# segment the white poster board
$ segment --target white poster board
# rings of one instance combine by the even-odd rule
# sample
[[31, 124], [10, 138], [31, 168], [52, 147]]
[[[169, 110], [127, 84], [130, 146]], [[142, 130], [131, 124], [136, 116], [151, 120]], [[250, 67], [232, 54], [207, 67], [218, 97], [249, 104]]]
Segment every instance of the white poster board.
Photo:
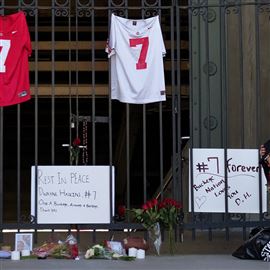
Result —
[[114, 169], [112, 166], [112, 193], [110, 197], [110, 166], [37, 166], [37, 190], [35, 187], [35, 166], [32, 166], [31, 177], [31, 214], [35, 217], [35, 198], [37, 194], [37, 224], [94, 224], [98, 223], [102, 224], [106, 224], [110, 223], [110, 198], [112, 201], [112, 206], [114, 206]]
[[[228, 188], [227, 192], [228, 198], [228, 213], [260, 213], [260, 187], [262, 194], [262, 211], [266, 212], [266, 196], [267, 194], [266, 179], [262, 170], [262, 186], [259, 185], [259, 174], [258, 149], [227, 149], [227, 169]], [[191, 177], [189, 177], [190, 181], [189, 190], [189, 209], [191, 212], [191, 191], [193, 194], [194, 212], [225, 212], [225, 186], [224, 149], [193, 149], [193, 162], [192, 166], [193, 178], [193, 183], [191, 183]], [[189, 175], [191, 176], [191, 166]]]

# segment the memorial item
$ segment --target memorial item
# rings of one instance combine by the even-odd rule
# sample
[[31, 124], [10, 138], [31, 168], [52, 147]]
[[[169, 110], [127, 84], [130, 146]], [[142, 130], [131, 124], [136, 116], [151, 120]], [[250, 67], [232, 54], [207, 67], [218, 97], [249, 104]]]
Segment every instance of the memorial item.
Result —
[[27, 101], [31, 98], [29, 76], [29, 66], [28, 59], [32, 52], [30, 36], [25, 15], [23, 11], [19, 11], [19, 12], [12, 14], [0, 16], [0, 107], [18, 104]]
[[173, 231], [175, 227], [178, 223], [179, 216], [182, 205], [175, 200], [170, 198], [165, 198], [160, 202], [155, 198], [151, 200], [149, 200], [144, 204], [143, 204], [141, 208], [134, 208], [129, 211], [134, 214], [135, 220], [141, 223], [148, 231], [150, 239], [152, 239], [156, 251], [159, 256], [160, 254], [160, 247], [162, 242], [161, 237], [161, 228], [168, 230], [169, 240], [170, 253], [173, 254], [174, 252], [174, 246]]
[[106, 50], [110, 59], [111, 77], [111, 98], [125, 103], [144, 104], [166, 100], [164, 68], [163, 58], [166, 53], [159, 20], [159, 16], [155, 16], [150, 18], [135, 20], [121, 17], [111, 14], [110, 34]]
[[269, 261], [270, 261], [270, 228], [259, 228], [257, 227], [252, 230], [250, 234], [249, 239], [246, 241], [232, 253], [232, 256], [242, 259], [260, 260]]

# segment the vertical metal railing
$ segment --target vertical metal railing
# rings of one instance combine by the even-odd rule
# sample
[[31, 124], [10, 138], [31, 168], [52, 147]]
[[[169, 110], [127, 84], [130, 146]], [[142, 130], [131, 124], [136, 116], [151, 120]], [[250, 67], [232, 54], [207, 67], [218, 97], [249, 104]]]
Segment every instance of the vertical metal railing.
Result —
[[[38, 71], [39, 48], [38, 43], [39, 38], [38, 29], [39, 22], [38, 17], [38, 1], [36, 1], [34, 8], [34, 44], [35, 44], [33, 49], [32, 47], [32, 53], [34, 53], [34, 65], [35, 69], [34, 74], [34, 83], [33, 87], [34, 91], [34, 163], [31, 165], [34, 166], [34, 172], [36, 176], [37, 176], [38, 172], [37, 168], [39, 159], [38, 157], [39, 151], [39, 133], [38, 128], [39, 124], [38, 113], [39, 112], [38, 99], [39, 94], [38, 87], [39, 78]], [[36, 218], [37, 214], [37, 198], [35, 195], [34, 203], [35, 207], [34, 215]], [[28, 219], [33, 223], [33, 224], [35, 228], [37, 220], [32, 220], [31, 212]], [[37, 177], [36, 177], [34, 181], [35, 181], [35, 189], [34, 191], [36, 195], [37, 193]], [[37, 241], [37, 230], [35, 230], [35, 234], [34, 237], [36, 243]]]
[[19, 103], [17, 106], [17, 221], [18, 225], [20, 223], [21, 211], [21, 173], [20, 175], [21, 167], [21, 107]]
[[96, 163], [96, 154], [95, 156], [96, 150], [96, 146], [95, 148], [96, 142], [96, 120], [95, 122], [96, 114], [96, 107], [95, 105], [96, 101], [95, 82], [95, 56], [95, 15], [94, 2], [92, 2], [91, 27], [91, 63], [92, 83], [91, 95], [92, 101], [92, 110], [91, 114], [92, 124], [92, 146], [91, 144], [92, 152], [92, 164], [95, 165]]
[[55, 1], [52, 0], [51, 21], [51, 165], [55, 165], [55, 93], [55, 43], [55, 19], [57, 8]]
[[[261, 71], [260, 56], [261, 58], [260, 51], [260, 36], [259, 15], [259, 10], [260, 6], [256, 6], [258, 7], [255, 7], [255, 43], [256, 49], [255, 47], [256, 53], [256, 105], [257, 109], [256, 114], [255, 120], [256, 119], [259, 126], [257, 132], [256, 136], [258, 141], [259, 135], [258, 135], [260, 128], [260, 122], [261, 124], [260, 117], [260, 112], [259, 108], [260, 108], [261, 93], [261, 89], [260, 80], [261, 82], [260, 75]], [[261, 198], [263, 197], [261, 186], [262, 188], [262, 174], [261, 176], [262, 171], [260, 169], [259, 174], [259, 184], [258, 182], [259, 188], [259, 207], [260, 211], [259, 215], [260, 225], [262, 226], [263, 217], [263, 213], [262, 208], [263, 207]], [[261, 142], [256, 142], [256, 146], [257, 144], [258, 146], [263, 143]]]
[[[3, 108], [0, 108], [0, 199], [0, 224], [3, 224], [3, 200], [4, 196], [3, 185], [4, 180], [3, 177], [3, 120], [4, 122]], [[2, 230], [1, 229], [0, 240], [2, 243], [3, 237]]]
[[[1, 14], [11, 10], [15, 12], [18, 8], [34, 11], [26, 17], [32, 22], [32, 35], [34, 44], [32, 63], [33, 69], [32, 86], [34, 119], [33, 128], [34, 154], [33, 163], [28, 166], [35, 165], [36, 173], [43, 147], [40, 147], [40, 127], [49, 123], [50, 136], [47, 140], [50, 151], [50, 165], [55, 165], [57, 161], [57, 136], [58, 96], [57, 89], [59, 68], [57, 64], [58, 59], [57, 44], [58, 39], [57, 35], [58, 23], [62, 17], [67, 17], [67, 32], [69, 47], [65, 50], [68, 58], [68, 81], [66, 86], [69, 90], [68, 101], [71, 116], [75, 108], [76, 136], [80, 130], [80, 111], [82, 99], [80, 95], [81, 76], [79, 67], [80, 57], [80, 23], [88, 19], [87, 25], [90, 30], [88, 41], [91, 41], [89, 72], [91, 72], [88, 93], [90, 113], [85, 118], [91, 129], [91, 165], [95, 165], [99, 162], [97, 152], [102, 151], [98, 146], [97, 105], [98, 95], [97, 91], [99, 70], [97, 66], [100, 57], [96, 47], [97, 34], [96, 30], [99, 25], [99, 11], [108, 12], [108, 24], [112, 12], [117, 12], [122, 16], [128, 18], [135, 14], [142, 18], [156, 14], [160, 15], [162, 28], [170, 48], [167, 53], [166, 62], [166, 86], [171, 89], [171, 93], [166, 102], [161, 102], [152, 106], [146, 105], [133, 105], [125, 104], [123, 112], [125, 119], [123, 125], [125, 142], [123, 151], [125, 167], [124, 196], [127, 208], [131, 208], [134, 203], [132, 194], [133, 174], [134, 167], [132, 163], [133, 151], [132, 121], [134, 114], [139, 114], [138, 124], [141, 140], [139, 148], [141, 169], [139, 174], [141, 178], [137, 183], [143, 187], [141, 197], [144, 202], [152, 196], [149, 192], [150, 165], [148, 166], [152, 153], [148, 149], [153, 147], [158, 155], [157, 183], [159, 182], [161, 198], [163, 197], [164, 176], [166, 172], [165, 159], [171, 158], [172, 175], [171, 179], [172, 187], [172, 196], [180, 200], [183, 198], [183, 193], [188, 191], [183, 189], [181, 150], [183, 146], [181, 126], [184, 120], [181, 114], [182, 110], [182, 54], [181, 45], [183, 28], [181, 12], [189, 13], [187, 26], [189, 30], [189, 64], [196, 63], [199, 68], [189, 70], [189, 86], [190, 104], [189, 102], [191, 147], [193, 147], [194, 123], [194, 116], [193, 111], [195, 103], [203, 99], [207, 102], [206, 109], [206, 140], [202, 139], [202, 118], [197, 119], [198, 148], [206, 142], [207, 146], [211, 146], [212, 135], [210, 130], [212, 109], [210, 92], [211, 82], [208, 65], [203, 75], [201, 67], [203, 63], [201, 56], [209, 63], [211, 59], [210, 53], [209, 24], [208, 20], [202, 21], [202, 16], [208, 17], [208, 8], [207, 4], [219, 10], [220, 14], [220, 57], [222, 78], [220, 84], [222, 88], [222, 143], [226, 150], [228, 146], [228, 131], [229, 127], [228, 110], [229, 81], [231, 74], [228, 67], [228, 1], [218, 1], [212, 6], [210, 1], [198, 1], [194, 8], [194, 1], [187, 1], [186, 5], [182, 5], [182, 1], [157, 1], [153, 4], [146, 0], [138, 1], [136, 7], [133, 2], [126, 0], [120, 3], [112, 0], [108, 1], [102, 6], [92, 1], [86, 4], [73, 0], [61, 5], [58, 1], [52, 0], [49, 5], [43, 6], [37, 1], [28, 5], [19, 0], [16, 6], [7, 6], [7, 2], [2, 1], [0, 7]], [[45, 12], [52, 14], [45, 21], [50, 32], [49, 64], [50, 66], [49, 94], [45, 97], [51, 105], [47, 110], [50, 120], [43, 124], [39, 119], [40, 112], [42, 77], [40, 70], [41, 54], [39, 44], [41, 35], [39, 30], [41, 14]], [[25, 107], [17, 104], [16, 143], [16, 185], [17, 189], [16, 200], [16, 226], [24, 226], [21, 222], [21, 215], [25, 212], [22, 208], [22, 177], [24, 148], [22, 144], [24, 134], [22, 117]], [[4, 131], [7, 124], [5, 120], [5, 108], [0, 108], [0, 222], [1, 226], [5, 225], [4, 214], [4, 193], [6, 164], [4, 163], [5, 143], [9, 131]], [[259, 19], [260, 13], [258, 8], [255, 15], [256, 38], [256, 93], [257, 113], [256, 118], [258, 122], [259, 130], [262, 116], [258, 108], [262, 99], [261, 92], [261, 53], [260, 48], [261, 36]], [[237, 20], [239, 55], [238, 54], [240, 95], [243, 102], [245, 93], [244, 84], [243, 23], [240, 3], [234, 9], [239, 12], [234, 14]], [[186, 226], [192, 229], [192, 236], [195, 240], [197, 228], [206, 226], [209, 240], [213, 238], [213, 215], [208, 213], [205, 223], [194, 211], [194, 195], [191, 191], [191, 220]], [[111, 169], [110, 178], [112, 179], [112, 168], [114, 164], [114, 131], [112, 121], [114, 111], [109, 92], [105, 102], [108, 102], [108, 160]], [[151, 136], [149, 112], [152, 108], [157, 112], [155, 116], [158, 124], [158, 145], [150, 145]], [[231, 220], [228, 211], [228, 201], [225, 197], [226, 212], [223, 220], [218, 221], [219, 225], [226, 228], [226, 239], [229, 239]], [[245, 128], [243, 104], [240, 104], [241, 108], [240, 118], [242, 127], [240, 135], [240, 146], [244, 148]], [[194, 47], [194, 23], [196, 23], [198, 38], [196, 48], [204, 46], [206, 51], [197, 51]], [[171, 123], [169, 131], [165, 130], [167, 126], [165, 108], [170, 108]], [[236, 224], [243, 227], [243, 236], [245, 237], [247, 228], [245, 216]], [[167, 151], [164, 141], [170, 132], [171, 150]], [[194, 100], [193, 87], [198, 87], [198, 99]], [[67, 137], [72, 144], [72, 131], [69, 125]], [[91, 15], [79, 14], [79, 9], [89, 11]], [[261, 212], [259, 220], [262, 224], [267, 221]], [[202, 107], [197, 103], [198, 114], [202, 114]], [[69, 15], [60, 13], [62, 9], [68, 10]], [[203, 83], [207, 91], [203, 92], [201, 87]], [[113, 217], [109, 226], [113, 227]], [[192, 151], [189, 159], [192, 164]], [[261, 138], [261, 134], [257, 134], [257, 139]], [[110, 80], [110, 69], [107, 74]], [[192, 176], [190, 180], [191, 186], [193, 182]], [[114, 205], [110, 211], [112, 216]], [[33, 224], [34, 227], [38, 228], [38, 224]], [[128, 220], [128, 226], [133, 221]], [[97, 239], [93, 233], [93, 240]], [[114, 189], [111, 184], [110, 190]]]
[[[182, 162], [182, 148], [183, 144], [182, 137], [181, 118], [182, 120], [181, 113], [182, 108], [181, 103], [181, 95], [182, 91], [181, 82], [181, 59], [182, 55], [181, 53], [182, 47], [181, 32], [181, 28], [182, 24], [180, 18], [181, 20], [181, 10], [177, 2], [176, 7], [176, 12], [175, 10], [176, 16], [176, 44], [177, 44], [176, 49], [176, 88], [176, 93], [175, 97], [176, 99], [177, 109], [176, 114], [177, 112], [176, 128], [177, 132], [176, 133], [176, 148], [178, 168], [177, 173], [178, 171], [177, 178], [177, 185], [176, 185], [178, 192], [175, 193], [175, 197], [178, 202], [183, 202], [183, 192]], [[183, 219], [184, 217], [182, 212], [179, 218], [179, 239], [182, 243], [183, 239]], [[182, 12], [187, 9], [183, 8]]]
[[[108, 73], [108, 112], [109, 120], [108, 127], [109, 137], [108, 135], [109, 141], [109, 156], [110, 176], [110, 194], [112, 194], [113, 184], [112, 186], [113, 172], [113, 156], [112, 137], [112, 110], [111, 93], [109, 89], [111, 88], [111, 72], [109, 68]], [[111, 3], [109, 1], [108, 8], [108, 12], [107, 10], [108, 18], [112, 17], [111, 16], [112, 12], [110, 8], [111, 7]], [[113, 222], [113, 214], [112, 216], [113, 210], [113, 206], [111, 206], [110, 212], [111, 218], [111, 222]], [[110, 29], [111, 22], [108, 19], [108, 29]], [[110, 59], [109, 59], [108, 62], [110, 66]], [[108, 35], [109, 37], [109, 32]]]
[[[220, 57], [221, 57], [221, 74], [224, 74], [224, 78], [222, 81], [222, 100], [224, 101], [222, 104], [222, 116], [224, 120], [223, 130], [222, 143], [222, 144], [224, 148], [224, 168], [226, 168], [227, 152], [228, 144], [227, 137], [228, 139], [227, 130], [228, 130], [227, 117], [228, 107], [227, 109], [228, 99], [227, 83], [228, 78], [227, 65], [227, 53], [228, 39], [226, 23], [226, 15], [225, 8], [221, 6], [221, 27], [220, 46], [220, 50], [222, 53]], [[225, 183], [225, 213], [223, 216], [223, 220], [226, 225], [229, 219], [228, 208], [228, 179], [227, 172], [225, 169], [225, 173], [224, 176], [226, 180]], [[226, 226], [225, 229], [225, 237], [228, 241], [229, 237], [229, 233], [228, 226]]]

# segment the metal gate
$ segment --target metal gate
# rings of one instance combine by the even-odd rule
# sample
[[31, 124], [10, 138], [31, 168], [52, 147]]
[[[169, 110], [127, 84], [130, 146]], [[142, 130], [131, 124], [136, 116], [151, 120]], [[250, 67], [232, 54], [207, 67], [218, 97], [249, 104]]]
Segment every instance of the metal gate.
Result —
[[[38, 224], [30, 214], [31, 166], [46, 165], [67, 165], [71, 162], [68, 147], [76, 137], [80, 137], [83, 145], [78, 165], [108, 165], [116, 167], [115, 190], [115, 210], [119, 204], [129, 208], [137, 206], [155, 196], [170, 196], [184, 203], [184, 211], [180, 218], [180, 231], [191, 230], [195, 239], [197, 228], [207, 229], [211, 240], [213, 228], [225, 228], [228, 239], [230, 228], [242, 227], [245, 236], [248, 227], [268, 224], [267, 214], [261, 213], [247, 220], [245, 215], [230, 215], [226, 213], [220, 216], [212, 214], [188, 213], [188, 147], [207, 148], [256, 148], [270, 136], [263, 124], [267, 122], [269, 108], [267, 104], [269, 79], [268, 49], [269, 45], [269, 1], [211, 0], [169, 1], [154, 0], [90, 1], [77, 0], [31, 1], [1, 0], [0, 5], [0, 14], [5, 15], [22, 10], [26, 13], [32, 44], [33, 53], [30, 59], [31, 100], [22, 104], [0, 108], [0, 229], [14, 228], [50, 229], [75, 227], [79, 229], [88, 228], [94, 229], [105, 228], [112, 230], [140, 228], [139, 224], [134, 224], [128, 219], [123, 223], [113, 216], [110, 225], [98, 224], [77, 225], [55, 224]], [[105, 48], [112, 12], [127, 18], [145, 18], [160, 14], [160, 21], [167, 54], [164, 60], [167, 102], [139, 105], [125, 104], [110, 100], [110, 72]]]

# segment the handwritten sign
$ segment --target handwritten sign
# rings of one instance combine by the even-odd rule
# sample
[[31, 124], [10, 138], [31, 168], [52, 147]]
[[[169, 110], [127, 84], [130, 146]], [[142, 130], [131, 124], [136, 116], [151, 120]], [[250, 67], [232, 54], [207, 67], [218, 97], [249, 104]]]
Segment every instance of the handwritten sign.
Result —
[[[114, 204], [114, 170], [112, 170], [112, 196], [110, 196], [110, 166], [37, 166], [37, 176], [36, 178], [35, 168], [33, 165], [31, 173], [31, 213], [35, 216], [35, 206], [37, 206], [37, 223], [51, 224], [49, 223], [73, 224], [110, 223], [110, 203]], [[35, 185], [37, 178], [37, 189]], [[35, 205], [35, 198], [37, 203]]]
[[[260, 188], [262, 193], [262, 211], [266, 212], [266, 193], [267, 195], [266, 179], [262, 170], [262, 185], [259, 184], [259, 174], [258, 149], [227, 149], [227, 163], [226, 167], [227, 175], [227, 190], [228, 212], [231, 213], [260, 213]], [[191, 194], [193, 191], [193, 203], [195, 212], [225, 212], [225, 178], [224, 149], [193, 149], [193, 162], [192, 166], [193, 180], [193, 184], [190, 177], [190, 182], [189, 199], [190, 197], [189, 209], [191, 212]], [[191, 177], [191, 167], [190, 169], [190, 175]]]

